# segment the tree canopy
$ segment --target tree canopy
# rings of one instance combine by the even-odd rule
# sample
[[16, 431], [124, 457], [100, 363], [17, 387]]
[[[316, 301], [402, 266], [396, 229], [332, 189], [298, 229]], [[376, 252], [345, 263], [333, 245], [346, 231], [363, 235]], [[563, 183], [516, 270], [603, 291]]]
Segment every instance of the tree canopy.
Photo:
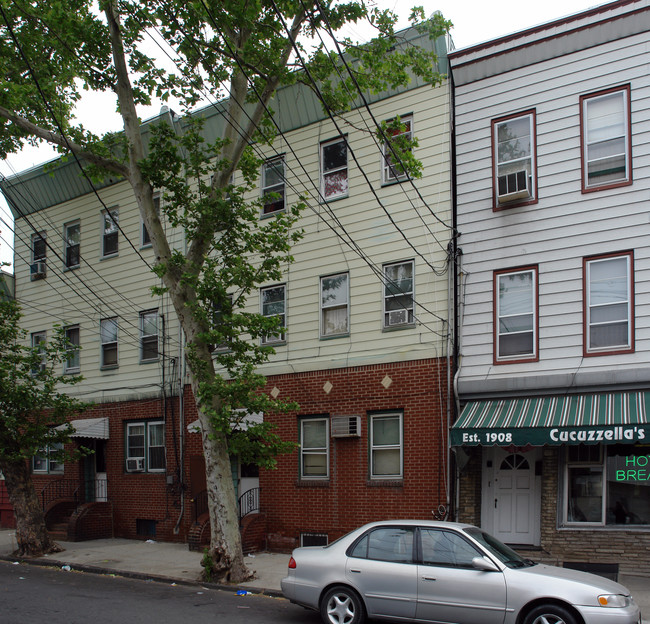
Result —
[[[434, 85], [441, 81], [434, 53], [405, 41], [395, 30], [396, 16], [360, 0], [341, 2], [321, 0], [99, 0], [0, 0], [0, 156], [19, 150], [25, 142], [47, 141], [86, 167], [85, 175], [118, 174], [131, 185], [137, 206], [151, 238], [156, 260], [155, 268], [172, 303], [187, 340], [187, 358], [202, 430], [207, 482], [210, 495], [211, 553], [218, 578], [240, 580], [247, 574], [241, 555], [233, 485], [229, 478], [229, 451], [243, 452], [265, 466], [273, 463], [272, 453], [288, 449], [265, 425], [229, 434], [236, 410], [265, 411], [288, 408], [260, 391], [264, 383], [254, 371], [272, 350], [258, 338], [282, 331], [278, 318], [240, 312], [249, 294], [266, 281], [281, 279], [283, 267], [292, 261], [291, 246], [300, 236], [298, 218], [308, 196], [262, 223], [259, 218], [261, 199], [251, 201], [249, 192], [256, 184], [263, 159], [253, 146], [270, 145], [279, 132], [273, 118], [272, 97], [278, 88], [300, 83], [314, 92], [328, 116], [348, 111], [362, 95], [406, 86], [414, 74]], [[124, 128], [119, 134], [96, 134], [78, 124], [72, 113], [86, 89], [114, 97]], [[154, 128], [149, 146], [143, 143], [138, 109], [156, 100], [173, 102], [183, 120], [183, 131], [178, 133], [173, 119]], [[205, 140], [200, 117], [192, 114], [199, 102], [218, 103], [224, 117], [223, 132], [215, 141]], [[412, 10], [411, 23], [434, 39], [446, 33], [451, 24], [438, 14], [426, 20], [422, 8]], [[397, 166], [417, 176], [418, 164], [410, 155], [408, 141], [393, 141]], [[377, 36], [362, 45], [341, 33], [346, 25], [368, 22]], [[186, 248], [175, 249], [162, 227], [165, 220], [184, 231]], [[162, 212], [157, 211], [153, 193], [163, 193]], [[376, 130], [386, 139], [392, 130], [383, 125]], [[155, 55], [153, 41], [163, 42]], [[214, 346], [224, 344], [229, 348], [215, 352]], [[399, 119], [392, 126], [393, 135], [399, 128]], [[235, 172], [243, 182], [232, 183]]]

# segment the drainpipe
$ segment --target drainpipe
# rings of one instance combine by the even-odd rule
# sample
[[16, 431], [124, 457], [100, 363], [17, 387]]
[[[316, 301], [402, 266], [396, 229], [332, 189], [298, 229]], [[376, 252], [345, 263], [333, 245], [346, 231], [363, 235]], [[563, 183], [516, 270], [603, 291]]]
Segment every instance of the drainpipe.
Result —
[[180, 509], [179, 515], [175, 526], [173, 530], [174, 535], [180, 533], [180, 528], [185, 512], [185, 489], [184, 466], [185, 431], [184, 402], [184, 375], [185, 369], [184, 348], [183, 333], [179, 323], [179, 342], [178, 379], [179, 391], [178, 395], [179, 399], [179, 471]]

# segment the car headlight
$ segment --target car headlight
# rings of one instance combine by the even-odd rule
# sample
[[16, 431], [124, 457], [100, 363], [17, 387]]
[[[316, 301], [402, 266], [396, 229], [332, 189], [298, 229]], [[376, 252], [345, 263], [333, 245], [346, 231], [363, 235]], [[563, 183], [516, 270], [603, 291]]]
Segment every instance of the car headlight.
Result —
[[599, 605], [604, 607], [621, 608], [630, 606], [632, 603], [631, 597], [619, 594], [606, 594], [602, 595], [599, 595], [597, 600]]

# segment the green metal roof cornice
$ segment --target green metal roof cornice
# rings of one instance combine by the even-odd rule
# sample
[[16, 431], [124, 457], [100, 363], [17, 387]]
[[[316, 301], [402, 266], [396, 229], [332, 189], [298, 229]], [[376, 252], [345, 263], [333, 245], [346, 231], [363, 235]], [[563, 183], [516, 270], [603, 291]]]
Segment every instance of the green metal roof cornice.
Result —
[[[44, 209], [82, 196], [123, 181], [117, 176], [109, 176], [100, 183], [92, 183], [81, 173], [78, 162], [71, 156], [66, 159], [57, 159], [7, 178], [0, 178], [0, 189], [5, 197], [16, 219]], [[280, 130], [287, 132], [316, 123], [328, 117], [312, 90], [300, 83], [278, 89], [270, 105]], [[445, 75], [448, 70], [446, 41], [444, 36], [432, 41], [414, 27], [401, 31], [401, 37], [405, 43], [418, 45], [436, 53], [438, 60], [438, 71]], [[203, 116], [206, 121], [204, 131], [207, 142], [213, 141], [223, 135], [225, 100], [196, 111], [194, 115]], [[424, 86], [425, 82], [414, 75], [409, 86], [375, 94], [366, 94], [366, 102], [373, 103]], [[142, 123], [141, 128], [146, 150], [151, 125], [171, 119], [166, 111]], [[353, 109], [362, 106], [361, 98]]]

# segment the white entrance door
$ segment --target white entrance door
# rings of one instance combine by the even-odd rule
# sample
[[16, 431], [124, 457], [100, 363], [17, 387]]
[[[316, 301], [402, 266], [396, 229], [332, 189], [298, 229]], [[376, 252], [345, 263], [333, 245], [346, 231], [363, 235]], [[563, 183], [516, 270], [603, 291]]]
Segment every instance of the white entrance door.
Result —
[[536, 475], [536, 463], [541, 456], [540, 449], [533, 449], [528, 452], [510, 452], [494, 446], [485, 453], [488, 459], [484, 464], [483, 517], [486, 530], [505, 543], [513, 544], [540, 545], [541, 477]]

